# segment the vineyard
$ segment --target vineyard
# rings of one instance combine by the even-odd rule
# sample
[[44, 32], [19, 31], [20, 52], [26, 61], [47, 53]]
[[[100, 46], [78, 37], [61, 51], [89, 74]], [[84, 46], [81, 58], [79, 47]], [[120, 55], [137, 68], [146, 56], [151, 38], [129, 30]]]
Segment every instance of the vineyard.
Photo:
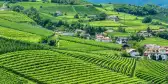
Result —
[[166, 69], [166, 64], [163, 64], [158, 62], [146, 60], [142, 60], [138, 61], [136, 72], [136, 76], [139, 78], [149, 81], [152, 83], [157, 84], [166, 84], [166, 78], [167, 74]]
[[19, 41], [17, 40], [8, 39], [1, 37], [0, 38], [0, 44], [1, 42], [0, 47], [0, 54], [10, 52], [16, 51], [27, 50], [32, 50], [45, 49], [49, 49], [50, 47], [44, 45], [32, 43]]
[[80, 39], [81, 38], [71, 37], [62, 36], [58, 38], [62, 39], [60, 40], [64, 40], [78, 43], [90, 45], [94, 46], [101, 47], [114, 50], [120, 50], [121, 49], [121, 45], [110, 43], [97, 42], [92, 40]]
[[[0, 36], [13, 39], [24, 41], [33, 42], [39, 42], [41, 38], [41, 36], [29, 33], [16, 30], [8, 28], [2, 27], [0, 25]], [[34, 39], [35, 38], [37, 39]]]
[[32, 24], [22, 23], [18, 23], [20, 24], [6, 20], [4, 20], [0, 18], [0, 26], [9, 28], [17, 30], [26, 32], [38, 35], [45, 36], [49, 36], [53, 34], [53, 32], [44, 28], [40, 28], [40, 26], [36, 25], [38, 26], [30, 25]]
[[34, 82], [39, 83], [47, 83], [51, 84], [58, 83], [56, 84], [71, 83], [69, 84], [76, 83], [104, 83], [121, 83], [125, 84], [134, 83], [134, 84], [139, 83], [144, 83], [145, 81], [135, 78], [131, 78], [115, 72], [109, 71], [111, 70], [103, 69], [101, 68], [89, 63], [85, 63], [81, 60], [70, 57], [66, 55], [57, 53], [52, 51], [38, 50], [34, 51], [33, 50], [29, 51], [21, 51], [12, 53], [4, 54], [0, 56], [1, 61], [0, 62], [1, 68], [6, 69], [10, 72], [12, 72], [18, 75], [26, 78]]
[[6, 20], [13, 22], [22, 23], [36, 23], [34, 21], [27, 16], [23, 14], [11, 11], [1, 11], [0, 14], [0, 18]]

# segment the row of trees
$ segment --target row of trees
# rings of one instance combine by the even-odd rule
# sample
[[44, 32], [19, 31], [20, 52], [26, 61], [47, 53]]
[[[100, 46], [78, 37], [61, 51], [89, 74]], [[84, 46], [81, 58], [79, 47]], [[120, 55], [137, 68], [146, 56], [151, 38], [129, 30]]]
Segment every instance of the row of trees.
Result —
[[123, 12], [131, 14], [140, 16], [149, 15], [154, 15], [158, 13], [158, 12], [157, 8], [158, 10], [158, 6], [154, 5], [150, 5], [148, 4], [143, 6], [129, 5], [125, 4], [122, 4], [114, 6], [115, 7], [114, 10], [118, 12]]

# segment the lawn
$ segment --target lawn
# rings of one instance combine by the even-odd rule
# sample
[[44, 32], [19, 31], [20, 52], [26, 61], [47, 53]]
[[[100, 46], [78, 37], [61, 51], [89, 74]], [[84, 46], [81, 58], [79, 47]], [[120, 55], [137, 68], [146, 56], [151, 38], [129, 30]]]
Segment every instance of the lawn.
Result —
[[163, 38], [154, 37], [152, 38], [145, 38], [147, 39], [140, 42], [138, 43], [142, 46], [146, 44], [156, 44], [162, 46], [168, 46], [168, 40], [162, 39]]

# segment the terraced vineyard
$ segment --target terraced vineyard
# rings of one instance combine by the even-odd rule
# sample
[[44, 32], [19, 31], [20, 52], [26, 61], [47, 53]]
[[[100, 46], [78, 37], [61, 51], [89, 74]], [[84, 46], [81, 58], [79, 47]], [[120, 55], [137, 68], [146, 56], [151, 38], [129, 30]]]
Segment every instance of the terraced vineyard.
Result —
[[49, 36], [53, 34], [53, 32], [44, 28], [43, 28], [39, 26], [38, 25], [34, 26], [30, 24], [24, 23], [18, 23], [20, 24], [13, 22], [11, 22], [7, 20], [0, 19], [0, 26], [9, 28], [22, 31], [34, 34], [44, 36]]
[[60, 51], [56, 50], [60, 53], [61, 53], [77, 58], [85, 61], [91, 63], [95, 64], [103, 68], [105, 68], [113, 71], [118, 72], [125, 74], [129, 76], [133, 76], [134, 74], [135, 65], [136, 65], [135, 59], [124, 58], [119, 56], [120, 57], [114, 56], [112, 56], [107, 59], [105, 56], [96, 55], [92, 54], [88, 54], [79, 52], [69, 51]]
[[167, 84], [166, 78], [167, 74], [166, 69], [166, 64], [164, 64], [154, 61], [150, 60], [152, 61], [146, 60], [140, 60], [140, 62], [139, 60], [137, 64], [136, 75], [137, 77], [143, 79], [147, 81], [150, 81], [150, 83], [159, 84]]
[[[16, 30], [8, 28], [2, 27], [0, 25], [0, 36], [8, 38], [13, 39], [24, 41], [31, 42], [36, 42], [36, 43], [40, 41], [41, 37], [41, 36], [29, 33]], [[37, 39], [34, 39], [35, 38]]]
[[11, 53], [1, 55], [0, 58], [1, 59], [0, 64], [1, 68], [5, 69], [11, 72], [12, 72], [37, 83], [46, 83], [53, 84], [58, 83], [56, 84], [71, 83], [69, 84], [76, 83], [112, 83], [129, 84], [134, 83], [132, 84], [141, 83], [145, 83], [144, 81], [136, 78], [131, 78], [115, 72], [111, 72], [110, 70], [104, 69], [101, 68], [96, 66], [89, 63], [84, 63], [83, 61], [61, 54], [51, 51], [38, 50], [34, 51], [33, 50], [31, 51], [22, 51]]
[[27, 16], [23, 14], [11, 11], [0, 11], [0, 18], [6, 20], [13, 22], [24, 23], [36, 23], [34, 21]]
[[78, 43], [90, 45], [95, 46], [106, 48], [108, 49], [121, 50], [121, 45], [110, 43], [96, 42], [92, 40], [80, 39], [81, 38], [72, 37], [62, 36], [58, 38], [62, 39], [60, 40], [64, 40]]
[[105, 50], [106, 48], [94, 46], [85, 44], [78, 43], [64, 40], [60, 40], [59, 43], [59, 48], [62, 49], [67, 50], [80, 51], [85, 52], [94, 51], [101, 50]]
[[49, 49], [50, 47], [44, 45], [31, 43], [19, 41], [10, 39], [5, 39], [7, 38], [0, 37], [0, 54], [10, 52], [24, 50], [31, 50], [38, 49], [36, 50], [41, 49]]

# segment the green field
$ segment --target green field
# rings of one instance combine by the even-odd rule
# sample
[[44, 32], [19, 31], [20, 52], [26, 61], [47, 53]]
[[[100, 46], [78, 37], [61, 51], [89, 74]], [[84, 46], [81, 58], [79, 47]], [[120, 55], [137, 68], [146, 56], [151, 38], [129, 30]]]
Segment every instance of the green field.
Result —
[[22, 23], [36, 23], [34, 21], [27, 16], [23, 14], [11, 11], [0, 11], [0, 18], [6, 20], [13, 22]]
[[39, 26], [34, 26], [30, 24], [24, 23], [18, 23], [20, 24], [13, 22], [11, 22], [7, 20], [0, 19], [0, 26], [9, 28], [18, 30], [30, 33], [39, 35], [44, 36], [48, 36], [53, 34], [53, 32], [44, 28], [43, 28]]
[[0, 25], [0, 36], [13, 39], [25, 41], [32, 42], [39, 42], [41, 38], [41, 36], [29, 33], [16, 30], [8, 28], [2, 27]]
[[162, 39], [163, 38], [154, 37], [152, 38], [145, 38], [147, 39], [140, 42], [138, 43], [142, 46], [144, 46], [146, 44], [156, 44], [162, 46], [167, 46], [168, 44], [168, 40]]

